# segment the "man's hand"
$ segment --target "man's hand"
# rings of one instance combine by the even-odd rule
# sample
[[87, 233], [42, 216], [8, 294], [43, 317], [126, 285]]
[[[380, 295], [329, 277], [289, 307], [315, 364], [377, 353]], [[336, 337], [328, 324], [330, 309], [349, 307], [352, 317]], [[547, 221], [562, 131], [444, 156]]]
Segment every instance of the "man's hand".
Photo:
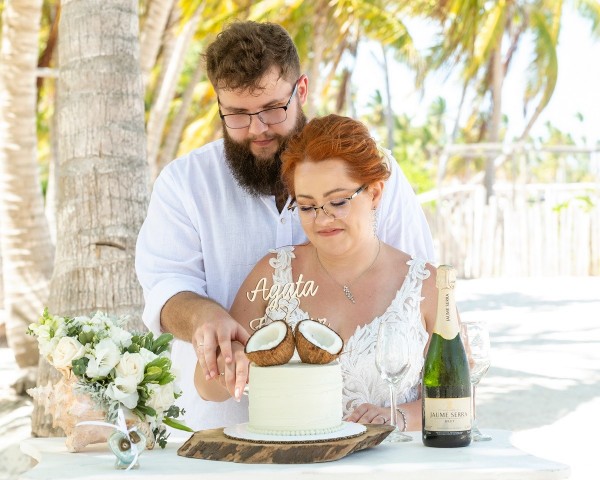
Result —
[[[250, 335], [222, 306], [210, 299], [191, 292], [180, 292], [167, 301], [161, 312], [161, 325], [164, 331], [170, 332], [180, 339], [191, 342], [197, 355], [198, 361], [206, 380], [214, 379], [223, 376], [218, 381], [225, 381], [232, 396], [239, 400], [243, 391], [248, 375], [248, 362], [243, 351], [245, 345]], [[221, 370], [216, 362], [219, 356], [221, 360]]]
[[[210, 317], [205, 319], [194, 331], [192, 337], [192, 344], [196, 352], [199, 363], [205, 375], [206, 380], [214, 379], [224, 373], [226, 386], [231, 395], [239, 401], [248, 377], [248, 361], [245, 357], [243, 349], [250, 335], [246, 330], [223, 309], [215, 309]], [[217, 362], [217, 356], [221, 356], [225, 363], [225, 371], [220, 371]]]

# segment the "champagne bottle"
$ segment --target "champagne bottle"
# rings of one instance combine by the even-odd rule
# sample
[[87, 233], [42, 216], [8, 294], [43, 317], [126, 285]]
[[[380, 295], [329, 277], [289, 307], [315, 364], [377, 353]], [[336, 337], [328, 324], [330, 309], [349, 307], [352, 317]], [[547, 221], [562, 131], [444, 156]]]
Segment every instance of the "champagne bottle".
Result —
[[452, 266], [440, 265], [437, 270], [438, 305], [434, 329], [424, 364], [422, 388], [422, 436], [424, 445], [431, 447], [460, 447], [469, 445], [471, 441], [471, 426], [472, 422], [471, 403], [471, 387], [469, 375], [469, 367], [463, 343], [460, 336], [460, 330], [454, 295], [456, 272]]

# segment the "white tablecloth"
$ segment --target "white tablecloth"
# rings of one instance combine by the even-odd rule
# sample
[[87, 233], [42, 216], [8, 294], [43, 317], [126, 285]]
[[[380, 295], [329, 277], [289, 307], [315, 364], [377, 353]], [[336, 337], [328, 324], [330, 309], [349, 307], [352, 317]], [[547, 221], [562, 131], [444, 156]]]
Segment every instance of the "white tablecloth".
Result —
[[161, 480], [174, 480], [198, 478], [202, 480], [240, 478], [247, 480], [288, 480], [318, 477], [348, 480], [385, 480], [389, 479], [406, 480], [416, 480], [436, 478], [447, 480], [484, 480], [504, 479], [527, 480], [564, 479], [569, 477], [570, 469], [567, 465], [533, 456], [512, 446], [510, 440], [511, 432], [500, 430], [488, 430], [494, 439], [489, 442], [473, 442], [470, 447], [451, 449], [439, 449], [423, 447], [419, 432], [410, 432], [414, 440], [408, 443], [388, 444], [384, 443], [374, 448], [354, 453], [338, 461], [314, 464], [288, 465], [263, 465], [201, 460], [177, 456], [176, 452], [183, 440], [171, 441], [165, 450], [157, 449], [143, 452], [140, 458], [140, 468], [126, 472], [114, 469], [114, 457], [105, 444], [87, 446], [83, 452], [69, 454], [64, 445], [64, 438], [38, 439], [27, 439], [20, 444], [22, 451], [36, 459], [39, 464], [21, 476], [21, 480], [73, 480], [78, 479], [95, 480], [108, 480], [130, 478], [155, 478]]

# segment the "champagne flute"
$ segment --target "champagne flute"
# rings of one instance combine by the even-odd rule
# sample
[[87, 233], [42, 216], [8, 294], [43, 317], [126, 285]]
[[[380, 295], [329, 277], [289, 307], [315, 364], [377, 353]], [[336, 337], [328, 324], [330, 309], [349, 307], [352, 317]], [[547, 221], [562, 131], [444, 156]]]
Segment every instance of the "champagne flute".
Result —
[[472, 387], [472, 412], [473, 417], [472, 428], [472, 441], [490, 441], [492, 437], [480, 431], [477, 425], [475, 410], [476, 411], [475, 394], [477, 385], [489, 369], [490, 363], [490, 344], [489, 333], [486, 320], [480, 319], [470, 319], [462, 322], [461, 327], [463, 339], [466, 343], [470, 367], [470, 380]]
[[387, 442], [403, 442], [412, 441], [412, 437], [401, 432], [398, 427], [397, 418], [396, 392], [399, 384], [401, 385], [403, 379], [410, 370], [411, 366], [410, 361], [410, 342], [407, 336], [406, 327], [399, 321], [385, 321], [380, 324], [376, 347], [376, 367], [382, 378], [388, 383], [390, 394], [390, 425], [395, 428], [386, 439]]

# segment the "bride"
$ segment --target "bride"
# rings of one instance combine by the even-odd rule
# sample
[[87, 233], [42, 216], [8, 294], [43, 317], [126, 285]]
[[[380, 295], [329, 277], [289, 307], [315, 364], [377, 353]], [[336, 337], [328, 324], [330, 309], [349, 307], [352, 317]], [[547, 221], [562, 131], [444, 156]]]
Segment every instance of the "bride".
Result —
[[[298, 215], [308, 240], [306, 244], [285, 247], [272, 251], [259, 261], [241, 286], [230, 312], [249, 332], [263, 321], [268, 307], [271, 318], [277, 313], [292, 325], [305, 318], [319, 319], [336, 331], [344, 341], [344, 349], [339, 358], [344, 380], [344, 420], [363, 423], [388, 423], [390, 417], [388, 384], [380, 378], [375, 365], [375, 348], [379, 324], [390, 319], [400, 319], [414, 344], [413, 375], [409, 386], [397, 393], [400, 429], [419, 430], [421, 425], [420, 372], [435, 318], [437, 299], [435, 283], [435, 267], [379, 240], [376, 235], [377, 211], [389, 173], [386, 160], [363, 124], [347, 117], [330, 115], [309, 121], [300, 134], [292, 138], [282, 156], [282, 181], [294, 200], [289, 207]], [[229, 398], [231, 392], [240, 399], [240, 380], [245, 383], [248, 375], [248, 362], [241, 344], [237, 344], [233, 362], [222, 365], [219, 380], [206, 380], [200, 367], [196, 367], [195, 383], [199, 394], [205, 399], [219, 401]], [[312, 281], [316, 287], [307, 295], [300, 295], [283, 305], [269, 305], [269, 300], [260, 295], [248, 295], [260, 285], [267, 291], [273, 286]]]

